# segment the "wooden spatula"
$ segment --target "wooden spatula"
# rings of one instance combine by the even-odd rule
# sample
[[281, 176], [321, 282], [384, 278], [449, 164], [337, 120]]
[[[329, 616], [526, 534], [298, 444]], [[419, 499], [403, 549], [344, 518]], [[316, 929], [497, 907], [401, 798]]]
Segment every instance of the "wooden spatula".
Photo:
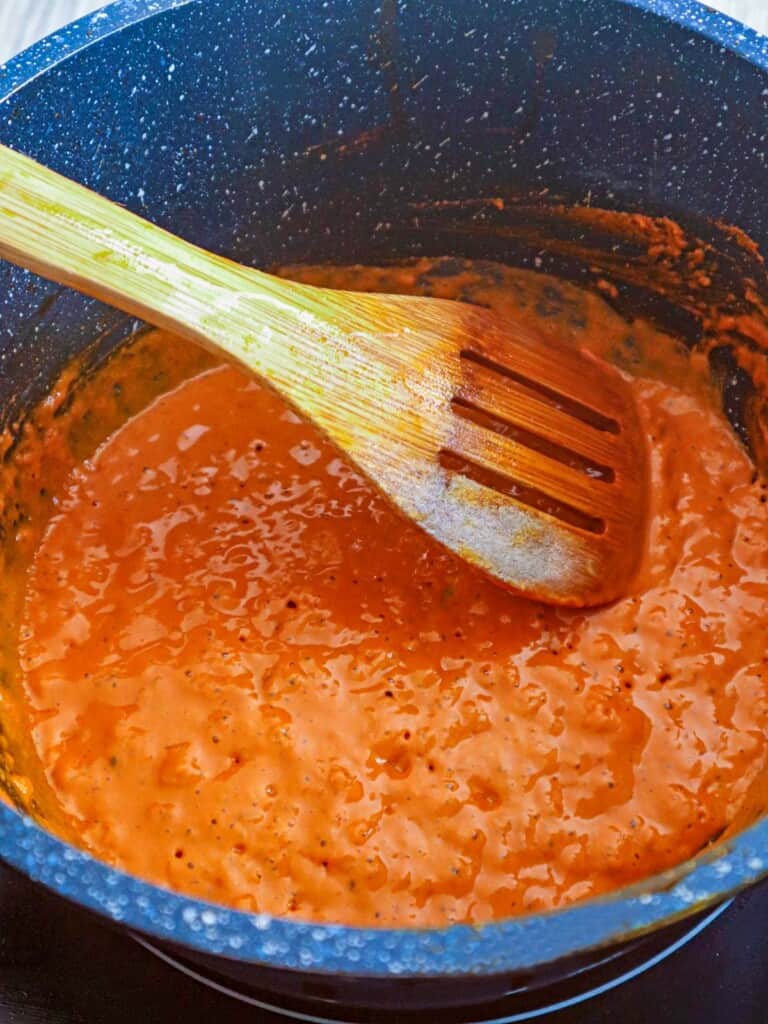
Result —
[[403, 511], [440, 542], [517, 591], [555, 604], [590, 605], [611, 600], [627, 589], [643, 548], [646, 507], [646, 454], [629, 387], [613, 369], [564, 344], [552, 344], [528, 329], [480, 308], [445, 300], [337, 291], [293, 283], [233, 263], [187, 243], [13, 151], [0, 146], [0, 254], [33, 271], [73, 287], [232, 358], [268, 381], [303, 414], [313, 420]]

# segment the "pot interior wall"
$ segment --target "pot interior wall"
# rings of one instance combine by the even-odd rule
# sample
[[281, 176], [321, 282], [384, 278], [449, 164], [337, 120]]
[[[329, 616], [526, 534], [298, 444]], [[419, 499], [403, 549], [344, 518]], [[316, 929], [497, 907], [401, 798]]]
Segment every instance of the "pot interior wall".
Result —
[[[765, 73], [715, 44], [646, 12], [607, 0], [528, 0], [408, 3], [334, 0], [288, 8], [277, 2], [210, 0], [167, 10], [72, 56], [0, 102], [0, 139], [205, 247], [258, 267], [287, 262], [373, 262], [420, 254], [491, 260], [557, 273], [600, 290], [627, 316], [651, 317], [691, 348], [707, 343], [726, 414], [761, 466], [765, 457], [764, 354], [760, 344], [761, 305], [768, 283], [758, 250], [724, 225], [736, 225], [762, 248], [768, 239], [768, 210], [761, 201], [768, 179], [763, 161], [768, 83]], [[43, 396], [73, 357], [84, 355], [84, 367], [100, 361], [139, 326], [119, 313], [0, 263], [0, 427], [11, 426]], [[639, 241], [630, 221], [573, 215], [573, 207], [666, 216], [680, 224], [684, 241], [661, 252]], [[690, 285], [690, 255], [705, 249], [710, 285]], [[756, 793], [748, 816], [763, 812], [762, 793]]]
[[[542, 245], [520, 245], [502, 221], [496, 231], [471, 232], [472, 224], [486, 225], [487, 207], [444, 207], [425, 218], [420, 205], [519, 195], [562, 196], [570, 202], [722, 220], [739, 226], [760, 245], [768, 233], [768, 210], [758, 201], [767, 179], [763, 159], [767, 94], [765, 73], [706, 39], [641, 10], [608, 0], [573, 4], [568, 0], [513, 0], [499, 4], [335, 0], [292, 7], [273, 2], [213, 0], [174, 8], [127, 27], [64, 61], [0, 102], [0, 138], [198, 243], [254, 265], [301, 261], [371, 261], [414, 253], [466, 255], [534, 265]], [[3, 264], [0, 268], [0, 416], [6, 422], [43, 393], [73, 355], [92, 345], [94, 359], [126, 335], [122, 316]]]

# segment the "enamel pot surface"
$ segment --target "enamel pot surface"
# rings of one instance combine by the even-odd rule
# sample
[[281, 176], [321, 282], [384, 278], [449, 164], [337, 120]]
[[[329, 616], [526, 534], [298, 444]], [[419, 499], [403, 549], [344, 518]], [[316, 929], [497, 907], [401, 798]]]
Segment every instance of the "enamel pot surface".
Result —
[[[523, 243], [487, 217], [483, 197], [536, 196], [621, 210], [641, 210], [698, 223], [735, 223], [768, 251], [768, 168], [764, 160], [768, 127], [768, 41], [690, 0], [297, 0], [119, 0], [33, 47], [0, 70], [0, 139], [204, 247], [258, 267], [287, 262], [367, 262], [411, 255], [440, 255], [497, 260], [579, 276], [580, 270]], [[419, 930], [363, 929], [275, 919], [205, 904], [119, 873], [61, 841], [0, 802], [0, 858], [37, 882], [224, 978], [249, 979], [274, 992], [301, 990], [319, 1006], [340, 997], [364, 1003], [412, 1006], [469, 1002], [558, 978], [621, 953], [645, 936], [713, 907], [768, 873], [768, 821], [764, 817], [675, 870], [604, 898], [562, 910], [483, 925]], [[40, 398], [75, 354], [96, 363], [137, 328], [120, 313], [0, 263], [0, 426], [14, 422]], [[726, 410], [737, 428], [750, 381], [726, 373]], [[670, 306], [662, 314], [685, 338], [696, 326]]]

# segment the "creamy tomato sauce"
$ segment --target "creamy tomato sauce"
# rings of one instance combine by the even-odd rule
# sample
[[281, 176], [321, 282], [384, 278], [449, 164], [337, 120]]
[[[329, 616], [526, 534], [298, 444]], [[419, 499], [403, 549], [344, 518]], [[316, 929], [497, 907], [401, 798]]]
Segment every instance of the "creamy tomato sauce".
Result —
[[768, 619], [768, 534], [765, 487], [684, 355], [674, 352], [664, 364], [654, 355], [672, 343], [637, 325], [633, 333], [597, 299], [505, 269], [421, 264], [397, 269], [302, 270], [304, 280], [386, 290], [423, 291], [483, 301], [608, 354], [637, 374], [632, 384], [650, 440], [653, 511], [643, 567], [631, 594], [611, 606], [587, 612], [558, 610], [511, 596], [439, 547], [395, 512], [339, 453], [270, 391], [234, 367], [214, 366], [183, 382], [128, 421], [69, 477], [29, 573], [21, 634], [20, 697], [44, 776], [57, 805], [51, 823], [99, 857], [154, 882], [241, 909], [353, 924], [426, 925], [490, 919], [558, 906], [609, 890], [688, 858], [723, 832], [766, 759], [765, 623]]

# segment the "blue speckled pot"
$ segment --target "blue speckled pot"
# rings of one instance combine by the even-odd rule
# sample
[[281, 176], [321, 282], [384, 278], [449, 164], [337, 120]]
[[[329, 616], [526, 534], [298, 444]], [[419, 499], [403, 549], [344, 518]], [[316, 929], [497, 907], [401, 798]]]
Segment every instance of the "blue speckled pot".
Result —
[[[440, 198], [461, 199], [513, 189], [552, 188], [574, 199], [713, 217], [740, 225], [764, 248], [768, 242], [766, 135], [768, 131], [768, 40], [690, 0], [408, 0], [299, 0], [288, 7], [280, 0], [120, 0], [31, 48], [0, 70], [0, 139], [191, 239], [242, 261], [344, 260], [447, 251], [447, 234], [420, 235], [411, 204]], [[714, 904], [768, 872], [768, 820], [672, 871], [615, 895], [562, 910], [488, 925], [427, 930], [376, 930], [297, 923], [210, 906], [131, 878], [66, 845], [14, 811], [0, 804], [0, 857], [29, 877], [105, 917], [214, 966], [223, 977], [251, 972], [268, 987], [296, 988], [299, 977], [313, 977], [307, 997], [337, 998], [318, 978], [361, 984], [374, 1003], [393, 979], [439, 979], [448, 1002], [493, 979], [496, 995], [551, 963], [581, 964], [572, 957], [618, 945]], [[94, 360], [112, 348], [134, 328], [122, 315], [3, 264], [0, 268], [0, 407], [5, 422], [39, 398], [71, 356], [89, 346]], [[454, 236], [450, 247], [458, 255], [485, 255], [465, 235]]]

